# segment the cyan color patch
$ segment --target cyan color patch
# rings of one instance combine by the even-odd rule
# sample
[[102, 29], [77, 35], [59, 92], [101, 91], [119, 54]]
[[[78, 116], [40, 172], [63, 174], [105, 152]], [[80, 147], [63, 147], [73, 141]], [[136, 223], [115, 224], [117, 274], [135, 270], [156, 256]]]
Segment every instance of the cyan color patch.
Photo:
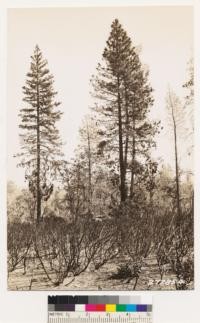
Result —
[[136, 304], [127, 304], [126, 307], [126, 311], [129, 312], [136, 312], [137, 311]]

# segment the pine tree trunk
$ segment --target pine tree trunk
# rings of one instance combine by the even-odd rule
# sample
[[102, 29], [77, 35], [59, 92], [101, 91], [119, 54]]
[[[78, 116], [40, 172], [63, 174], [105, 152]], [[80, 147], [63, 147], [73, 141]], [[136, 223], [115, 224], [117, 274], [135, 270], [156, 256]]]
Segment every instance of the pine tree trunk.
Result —
[[[40, 104], [39, 91], [39, 87], [38, 70], [37, 73], [37, 196], [36, 194], [37, 202], [37, 223], [39, 223], [41, 218], [41, 201], [40, 182]], [[38, 67], [38, 63], [37, 61], [37, 65]]]
[[131, 177], [130, 192], [130, 197], [132, 198], [134, 194], [134, 166], [133, 168], [135, 157], [135, 139], [133, 135], [132, 146], [132, 160], [131, 173]]
[[[130, 192], [130, 198], [132, 198], [134, 194], [134, 169], [135, 165], [134, 167], [135, 155], [135, 125], [134, 114], [133, 115], [133, 129], [132, 146], [132, 153], [131, 170], [131, 175]], [[134, 111], [133, 111], [134, 109], [132, 109], [132, 113], [134, 113]]]
[[120, 85], [119, 76], [117, 77], [118, 95], [117, 103], [118, 105], [118, 129], [119, 147], [119, 156], [120, 174], [120, 190], [121, 202], [124, 202], [126, 199], [126, 193], [125, 176], [124, 162], [123, 153], [123, 139], [122, 134], [123, 136], [122, 129], [122, 117], [121, 104], [120, 89]]
[[124, 162], [125, 173], [125, 177], [126, 179], [127, 167], [127, 162], [129, 146], [129, 118], [128, 103], [127, 90], [125, 86], [125, 107], [126, 119], [125, 123], [126, 127], [126, 134], [125, 145]]
[[177, 223], [178, 225], [181, 218], [181, 213], [180, 196], [180, 191], [179, 174], [178, 156], [177, 139], [177, 135], [176, 122], [174, 114], [173, 105], [172, 106], [172, 117], [173, 121], [174, 135], [174, 143], [175, 159], [175, 163], [176, 181], [176, 194], [177, 212]]
[[90, 213], [92, 206], [92, 173], [91, 156], [91, 151], [90, 136], [88, 126], [87, 124], [87, 133], [88, 149], [88, 183], [89, 187], [88, 188], [89, 204], [88, 210]]

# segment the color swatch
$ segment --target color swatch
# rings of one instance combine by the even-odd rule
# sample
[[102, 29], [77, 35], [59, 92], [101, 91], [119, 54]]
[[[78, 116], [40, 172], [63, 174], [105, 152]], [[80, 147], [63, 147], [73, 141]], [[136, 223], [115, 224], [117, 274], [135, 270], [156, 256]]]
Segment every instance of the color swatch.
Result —
[[152, 312], [152, 304], [139, 304], [139, 298], [131, 296], [132, 297], [114, 296], [48, 296], [48, 310], [50, 311], [63, 312], [61, 311], [74, 312], [107, 312], [111, 313], [116, 312]]

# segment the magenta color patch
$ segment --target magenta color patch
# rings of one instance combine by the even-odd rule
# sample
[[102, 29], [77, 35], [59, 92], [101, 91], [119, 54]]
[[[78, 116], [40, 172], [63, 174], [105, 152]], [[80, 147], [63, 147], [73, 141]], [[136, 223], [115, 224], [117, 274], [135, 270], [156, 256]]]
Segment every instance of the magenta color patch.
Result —
[[86, 304], [85, 306], [85, 310], [88, 311], [92, 312], [90, 311], [96, 311], [96, 305], [94, 304]]

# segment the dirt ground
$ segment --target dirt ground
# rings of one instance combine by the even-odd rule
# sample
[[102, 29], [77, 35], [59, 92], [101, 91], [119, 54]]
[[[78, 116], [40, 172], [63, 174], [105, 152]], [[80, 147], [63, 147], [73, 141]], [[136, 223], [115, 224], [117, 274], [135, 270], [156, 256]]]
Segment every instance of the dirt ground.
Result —
[[[23, 274], [23, 268], [19, 268], [13, 272], [10, 273], [8, 279], [8, 290], [15, 290], [70, 290], [118, 290], [131, 291], [134, 287], [135, 279], [132, 279], [128, 284], [126, 279], [111, 279], [112, 275], [117, 272], [117, 269], [123, 262], [116, 259], [116, 261], [109, 262], [97, 270], [89, 268], [77, 277], [69, 277], [60, 285], [55, 287], [47, 278], [42, 269], [39, 265], [29, 263], [26, 274]], [[162, 283], [160, 283], [160, 277], [156, 261], [152, 256], [148, 258], [146, 258], [135, 290], [175, 290], [175, 283], [174, 285], [175, 276], [168, 270], [165, 275], [164, 274]], [[193, 289], [194, 287], [192, 282], [188, 289]]]

